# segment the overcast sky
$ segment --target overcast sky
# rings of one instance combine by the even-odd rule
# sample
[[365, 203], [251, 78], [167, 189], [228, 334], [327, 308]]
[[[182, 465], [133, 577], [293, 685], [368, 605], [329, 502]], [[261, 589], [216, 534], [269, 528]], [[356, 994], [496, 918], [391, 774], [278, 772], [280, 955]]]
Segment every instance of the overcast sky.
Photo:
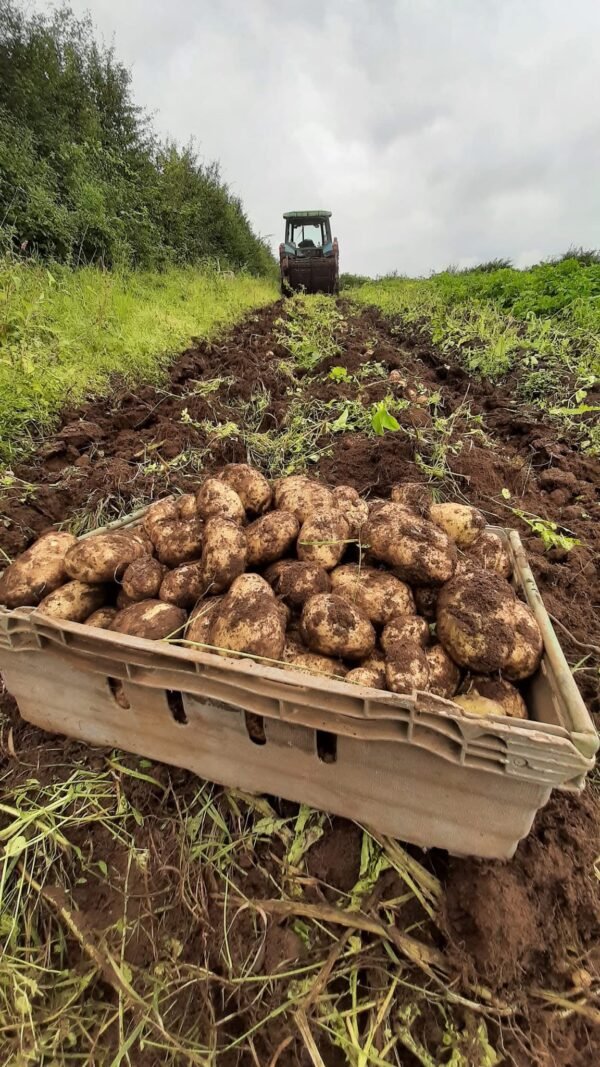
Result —
[[69, 0], [76, 13], [88, 10], [105, 40], [114, 42], [119, 58], [132, 68], [135, 99], [155, 113], [155, 128], [183, 142], [193, 135], [205, 160], [217, 159], [257, 230], [279, 244], [283, 210], [313, 207], [331, 208], [344, 271], [375, 274], [395, 270], [414, 274], [506, 255], [522, 266], [574, 244], [600, 248], [600, 0]]

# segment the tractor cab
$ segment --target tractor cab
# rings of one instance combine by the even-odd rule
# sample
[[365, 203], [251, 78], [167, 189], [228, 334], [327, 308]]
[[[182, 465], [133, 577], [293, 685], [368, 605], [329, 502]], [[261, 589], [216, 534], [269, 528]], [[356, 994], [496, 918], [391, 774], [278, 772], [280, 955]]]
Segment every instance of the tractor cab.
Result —
[[339, 264], [337, 239], [332, 237], [330, 220], [332, 212], [323, 210], [293, 211], [284, 214], [285, 224], [285, 240], [279, 247], [280, 257], [281, 289], [284, 294], [292, 290], [302, 289], [311, 293], [320, 292], [337, 293], [339, 288]]

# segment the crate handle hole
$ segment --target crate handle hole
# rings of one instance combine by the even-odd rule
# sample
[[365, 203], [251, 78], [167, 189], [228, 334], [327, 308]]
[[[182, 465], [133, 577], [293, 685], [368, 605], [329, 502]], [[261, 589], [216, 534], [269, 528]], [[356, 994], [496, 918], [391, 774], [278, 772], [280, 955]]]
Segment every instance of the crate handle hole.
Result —
[[174, 721], [180, 724], [187, 724], [188, 722], [187, 716], [183, 704], [182, 694], [177, 691], [166, 690], [166, 697], [168, 706]]
[[316, 730], [316, 745], [318, 758], [325, 763], [335, 763], [337, 759], [337, 736], [331, 732], [320, 730]]
[[125, 693], [124, 689], [123, 680], [112, 677], [108, 677], [107, 680], [111, 694], [115, 702], [122, 708], [128, 711], [131, 707], [130, 703]]
[[266, 745], [266, 736], [262, 717], [250, 712], [244, 712], [245, 724], [247, 733], [250, 740], [257, 745]]

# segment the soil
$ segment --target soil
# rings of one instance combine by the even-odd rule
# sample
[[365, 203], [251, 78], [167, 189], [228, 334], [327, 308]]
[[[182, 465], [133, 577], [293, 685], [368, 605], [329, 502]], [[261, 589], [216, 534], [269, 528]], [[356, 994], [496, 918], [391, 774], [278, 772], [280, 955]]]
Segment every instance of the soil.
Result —
[[[600, 714], [597, 649], [600, 644], [600, 540], [599, 463], [583, 455], [535, 410], [516, 403], [510, 389], [471, 379], [419, 331], [385, 322], [376, 311], [349, 314], [341, 354], [318, 369], [341, 364], [354, 374], [371, 358], [384, 364], [393, 377], [368, 386], [373, 401], [392, 392], [411, 401], [398, 420], [423, 437], [389, 433], [380, 437], [340, 433], [315, 469], [331, 485], [348, 484], [370, 497], [387, 497], [395, 482], [426, 480], [416, 455], [434, 419], [421, 394], [442, 390], [444, 417], [455, 415], [446, 458], [451, 477], [465, 500], [481, 508], [489, 522], [518, 527], [548, 610], [558, 621], [558, 633], [588, 708]], [[442, 933], [406, 906], [405, 927], [444, 950], [453, 982], [487, 987], [491, 995], [515, 1006], [515, 1013], [501, 1030], [488, 1022], [490, 1037], [516, 1067], [589, 1067], [600, 1060], [600, 1028], [596, 1026], [600, 972], [600, 908], [595, 870], [600, 850], [600, 799], [593, 783], [582, 795], [555, 793], [510, 862], [484, 862], [410, 850], [436, 873], [444, 885]], [[20, 552], [41, 532], [85, 509], [106, 508], [115, 500], [120, 512], [173, 487], [186, 491], [198, 484], [199, 471], [171, 461], [193, 449], [204, 456], [204, 471], [247, 458], [238, 438], [216, 435], [202, 426], [203, 420], [225, 423], [239, 419], [239, 405], [264, 388], [271, 394], [262, 425], [275, 425], [286, 411], [289, 380], [279, 367], [284, 353], [274, 340], [273, 327], [280, 305], [253, 314], [224, 340], [193, 346], [173, 362], [168, 383], [132, 390], [116, 379], [110, 397], [65, 412], [55, 433], [14, 469], [19, 485], [3, 495], [0, 547], [10, 556]], [[129, 801], [144, 817], [136, 844], [148, 857], [126, 889], [142, 919], [124, 954], [131, 967], [153, 969], [158, 933], [171, 939], [182, 963], [208, 960], [218, 986], [206, 985], [205, 1021], [220, 1017], [219, 1041], [231, 1042], [255, 1022], [253, 985], [221, 985], [224, 936], [232, 973], [295, 968], [308, 954], [300, 927], [275, 914], [257, 925], [249, 910], [236, 909], [226, 933], [222, 899], [207, 868], [203, 883], [192, 888], [178, 868], [177, 839], [167, 826], [199, 784], [188, 773], [154, 764], [150, 773], [158, 786], [132, 777], [122, 781]], [[40, 782], [51, 781], [66, 763], [103, 767], [103, 753], [63, 739], [49, 738], [20, 720], [10, 696], [2, 698], [13, 731], [2, 752], [11, 789], [35, 773]], [[345, 906], [360, 870], [361, 834], [357, 827], [335, 818], [305, 855], [305, 897]], [[226, 1067], [258, 1063], [289, 1067], [308, 1064], [304, 1043], [298, 1033], [286, 1034], [276, 1014], [257, 1034], [253, 1053], [236, 1046], [217, 1060]], [[281, 858], [271, 840], [239, 858], [244, 895], [270, 899], [280, 878]], [[90, 931], [101, 932], [121, 914], [114, 879], [102, 894], [97, 883], [73, 886], [72, 899]], [[569, 551], [546, 547], [508, 507], [552, 520], [582, 543]], [[80, 845], [105, 856], [113, 874], [125, 869], [126, 857], [100, 823]], [[307, 386], [315, 399], [356, 394], [348, 384], [321, 380]], [[374, 889], [375, 899], [401, 898], [406, 887], [388, 870]], [[422, 1003], [421, 1040], [434, 1039], [441, 1022], [437, 1008]], [[582, 999], [590, 1010], [560, 1011], [547, 998], [551, 993]], [[347, 1062], [338, 1049], [323, 1041], [318, 1047], [327, 1067]], [[201, 395], [197, 384], [218, 377], [225, 380], [217, 390]], [[134, 1061], [141, 1067], [162, 1063], [149, 1048]], [[291, 818], [298, 808], [270, 798], [280, 816]], [[277, 985], [265, 1011], [274, 1012], [287, 989]], [[467, 1011], [463, 1019], [465, 1039], [476, 1032], [476, 1020]], [[172, 1001], [171, 1013], [189, 1009], [184, 991]], [[482, 435], [474, 432], [465, 407], [481, 418]], [[81, 966], [81, 947], [73, 942], [71, 966]], [[412, 1067], [418, 1060], [407, 1050], [401, 1061]], [[105, 1039], [115, 1047], [118, 1035], [109, 1030]], [[216, 808], [225, 801], [216, 790]], [[23, 481], [36, 487], [24, 493]]]

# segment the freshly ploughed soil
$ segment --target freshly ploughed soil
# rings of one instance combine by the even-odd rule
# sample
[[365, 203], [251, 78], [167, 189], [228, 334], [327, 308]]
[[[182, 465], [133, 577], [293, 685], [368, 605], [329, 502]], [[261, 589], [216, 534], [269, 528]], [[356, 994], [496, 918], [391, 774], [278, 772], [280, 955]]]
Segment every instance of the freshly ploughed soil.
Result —
[[[470, 378], [419, 331], [389, 326], [375, 310], [358, 313], [346, 308], [348, 326], [341, 339], [343, 353], [317, 367], [319, 378], [306, 386], [309, 396], [326, 401], [341, 395], [356, 396], [356, 387], [324, 378], [322, 373], [338, 363], [354, 374], [370, 359], [400, 373], [368, 385], [368, 400], [378, 401], [390, 392], [411, 402], [397, 417], [409, 432], [370, 436], [358, 433], [339, 433], [313, 470], [331, 485], [350, 484], [368, 497], [387, 497], [394, 482], [426, 480], [416, 454], [426, 456], [438, 414], [455, 417], [447, 438], [446, 465], [456, 493], [481, 508], [489, 522], [518, 528], [533, 570], [582, 693], [592, 713], [599, 713], [600, 543], [599, 463], [585, 456], [536, 410], [517, 404], [507, 389]], [[595, 864], [600, 853], [600, 799], [592, 783], [582, 795], [555, 793], [511, 862], [486, 862], [409, 849], [442, 880], [442, 915], [437, 927], [406, 909], [405, 930], [419, 923], [419, 937], [444, 951], [456, 988], [486, 987], [492, 997], [514, 1007], [501, 1028], [488, 1020], [489, 1038], [511, 1064], [547, 1067], [588, 1067], [600, 1061], [600, 908]], [[189, 491], [201, 478], [199, 471], [174, 459], [193, 450], [204, 450], [204, 473], [227, 462], [246, 462], [246, 449], [239, 437], [223, 436], [202, 424], [240, 421], [240, 407], [262, 389], [271, 394], [261, 428], [278, 426], [288, 406], [289, 379], [279, 366], [286, 353], [275, 341], [272, 325], [283, 309], [278, 305], [253, 314], [226, 338], [189, 349], [174, 361], [167, 383], [132, 390], [117, 380], [109, 397], [64, 412], [60, 426], [13, 473], [36, 490], [7, 490], [1, 507], [0, 548], [13, 557], [46, 529], [88, 509], [109, 517], [112, 500], [123, 513], [173, 487]], [[156, 916], [164, 905], [168, 932], [189, 964], [208, 959], [215, 974], [221, 974], [224, 930], [223, 900], [208, 876], [198, 891], [197, 914], [183, 903], [189, 889], [177, 867], [177, 840], [160, 827], [197, 788], [192, 775], [156, 765], [150, 773], [165, 789], [131, 778], [123, 785], [144, 820], [136, 847], [148, 850], [149, 865], [135, 905]], [[361, 832], [355, 825], [326, 819], [323, 836], [305, 852], [303, 898], [343, 906], [360, 870]], [[102, 765], [102, 755], [72, 742], [47, 737], [21, 722], [8, 695], [3, 700], [13, 726], [10, 749], [5, 749], [6, 789], [34, 774], [41, 782], [53, 780], [58, 760]], [[299, 1031], [276, 1053], [285, 1035], [276, 1015], [260, 1029], [253, 1052], [236, 1046], [216, 1062], [226, 1064], [309, 1065]], [[265, 917], [266, 932], [255, 971], [292, 971], [311, 956], [300, 927], [273, 915]], [[225, 1019], [218, 1031], [223, 1047], [252, 1026], [253, 994], [243, 983], [216, 996], [207, 988], [206, 1018]], [[281, 860], [271, 842], [248, 855], [243, 888], [245, 897], [272, 898]], [[104, 896], [95, 889], [75, 885], [72, 898], [91, 930], [110, 927], [120, 904], [106, 887]], [[241, 910], [229, 928], [226, 947], [234, 971], [256, 953], [256, 930], [248, 911]], [[582, 543], [571, 550], [545, 549], [542, 541], [509, 508], [554, 521]], [[127, 962], [135, 968], [153, 968], [154, 938], [142, 938], [127, 945]], [[372, 899], [400, 897], [407, 887], [389, 870], [376, 885]], [[419, 1030], [423, 1044], [440, 1028], [440, 1011], [423, 1002]], [[89, 830], [101, 855], [106, 847], [116, 867], [125, 859], [100, 825]], [[327, 1067], [349, 1062], [337, 1047], [320, 1039], [319, 1051]], [[419, 401], [422, 392], [443, 394], [438, 413]], [[197, 385], [215, 377], [225, 380], [215, 391], [202, 394]], [[160, 1056], [148, 1049], [135, 1065], [160, 1064]], [[271, 800], [281, 816], [297, 812], [296, 806]], [[401, 1062], [412, 1067], [420, 1060], [403, 1048]], [[552, 994], [569, 998], [574, 1008], [552, 1002]], [[81, 949], [73, 944], [73, 966], [79, 965]], [[465, 1032], [475, 1024], [465, 1008]], [[282, 1001], [290, 992], [281, 984], [277, 995]], [[279, 1007], [275, 993], [268, 1012]]]

